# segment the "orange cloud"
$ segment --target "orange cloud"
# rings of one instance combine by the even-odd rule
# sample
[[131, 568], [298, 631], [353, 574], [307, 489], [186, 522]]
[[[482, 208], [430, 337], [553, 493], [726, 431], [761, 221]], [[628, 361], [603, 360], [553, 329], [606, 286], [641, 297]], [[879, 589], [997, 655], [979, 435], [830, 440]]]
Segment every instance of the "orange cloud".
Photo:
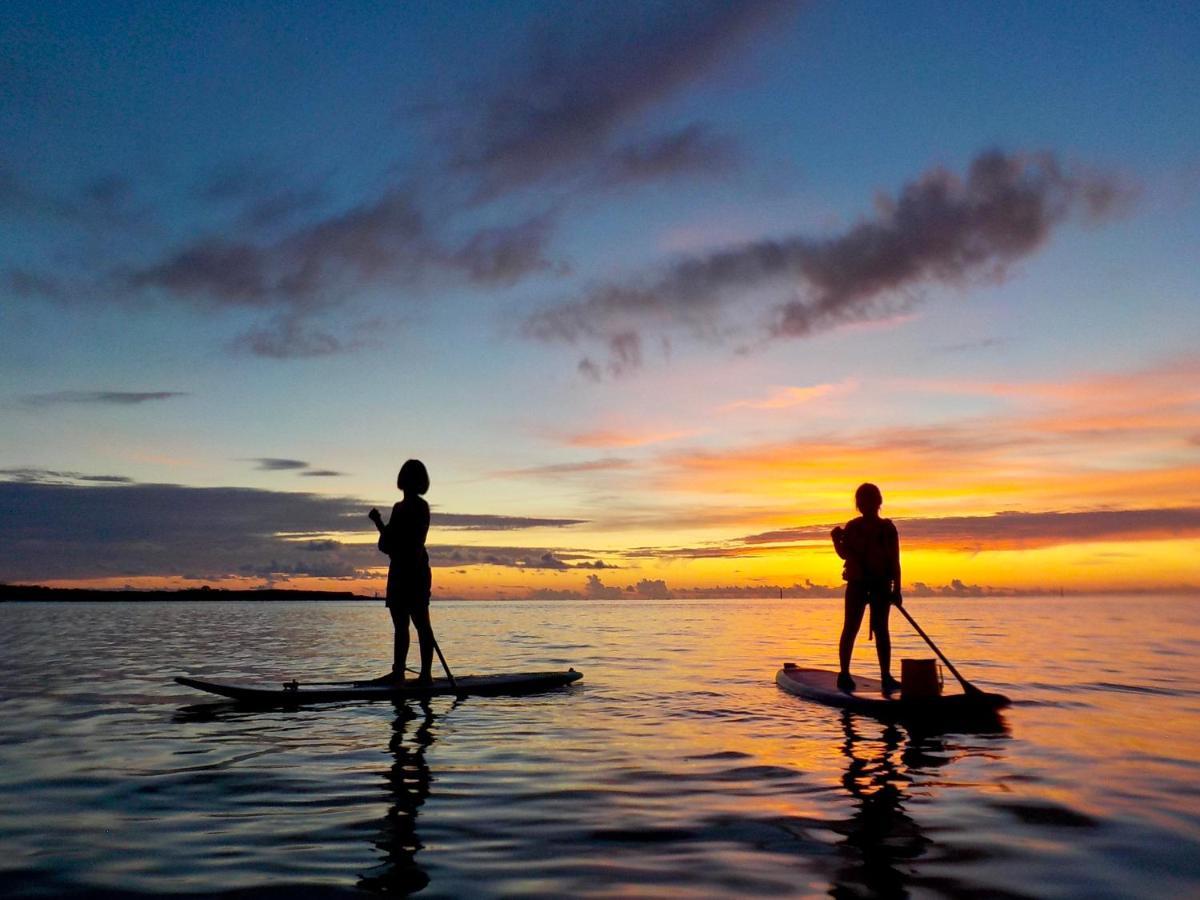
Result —
[[564, 440], [571, 446], [594, 448], [620, 448], [640, 446], [670, 441], [695, 436], [703, 432], [699, 429], [685, 429], [662, 431], [646, 431], [614, 429], [599, 429], [568, 436]]
[[788, 386], [778, 387], [765, 398], [758, 400], [742, 400], [733, 402], [720, 407], [718, 411], [729, 411], [737, 409], [773, 410], [797, 406], [822, 398], [854, 391], [857, 387], [857, 381], [851, 379], [838, 383], [829, 383], [800, 387]]

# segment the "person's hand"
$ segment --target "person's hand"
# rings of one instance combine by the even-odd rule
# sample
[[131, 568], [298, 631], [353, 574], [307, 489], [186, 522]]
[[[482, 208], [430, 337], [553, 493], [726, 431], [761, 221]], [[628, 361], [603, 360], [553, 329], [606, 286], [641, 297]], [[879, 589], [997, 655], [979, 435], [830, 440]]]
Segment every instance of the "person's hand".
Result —
[[892, 595], [891, 601], [894, 605], [898, 607], [902, 607], [903, 603], [903, 599], [900, 590], [895, 590]]
[[844, 528], [841, 526], [835, 526], [830, 533], [832, 539], [835, 544], [840, 542], [844, 534]]
[[381, 514], [377, 508], [372, 508], [368, 514], [368, 518], [377, 523], [381, 523]]

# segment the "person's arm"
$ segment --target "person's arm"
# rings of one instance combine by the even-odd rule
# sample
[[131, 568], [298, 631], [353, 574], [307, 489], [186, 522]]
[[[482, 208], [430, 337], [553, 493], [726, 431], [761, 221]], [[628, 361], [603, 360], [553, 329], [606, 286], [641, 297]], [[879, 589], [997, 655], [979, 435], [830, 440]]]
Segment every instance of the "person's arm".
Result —
[[845, 543], [845, 530], [840, 526], [836, 526], [831, 532], [831, 537], [837, 555], [843, 560], [847, 560], [847, 553]]
[[386, 527], [377, 508], [372, 508], [368, 516], [378, 529], [380, 536], [377, 547], [380, 551], [390, 556], [390, 549]]

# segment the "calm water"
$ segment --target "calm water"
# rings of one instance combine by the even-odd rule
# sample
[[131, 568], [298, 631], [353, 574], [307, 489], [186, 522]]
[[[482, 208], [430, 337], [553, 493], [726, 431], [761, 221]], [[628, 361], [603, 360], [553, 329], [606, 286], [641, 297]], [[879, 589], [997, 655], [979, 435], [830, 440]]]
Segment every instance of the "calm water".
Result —
[[[391, 627], [381, 604], [0, 604], [0, 892], [9, 895], [275, 893], [337, 896], [422, 890], [424, 896], [868, 896], [1195, 896], [1200, 887], [1200, 606], [1194, 599], [1056, 599], [910, 602], [912, 612], [970, 678], [1018, 698], [998, 733], [923, 736], [785, 696], [772, 682], [781, 660], [830, 666], [841, 611], [837, 601], [604, 603], [443, 603], [434, 605], [434, 622], [455, 674], [576, 666], [586, 679], [575, 687], [532, 697], [331, 705], [289, 712], [242, 712], [170, 683], [176, 673], [231, 680], [361, 676], [386, 670]], [[929, 656], [894, 616], [899, 656]], [[857, 652], [858, 670], [871, 675], [871, 646]]]

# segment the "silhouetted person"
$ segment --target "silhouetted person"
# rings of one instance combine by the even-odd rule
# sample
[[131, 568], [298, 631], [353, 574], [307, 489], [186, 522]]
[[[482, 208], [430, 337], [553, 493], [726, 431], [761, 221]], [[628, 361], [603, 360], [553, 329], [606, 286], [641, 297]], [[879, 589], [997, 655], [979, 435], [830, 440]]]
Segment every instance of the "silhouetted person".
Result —
[[864, 483], [856, 490], [855, 503], [861, 515], [847, 523], [846, 528], [836, 527], [831, 534], [836, 552], [845, 562], [843, 573], [846, 584], [844, 624], [839, 643], [840, 671], [837, 684], [840, 690], [851, 691], [856, 687], [849, 670], [854, 644], [865, 610], [870, 608], [870, 628], [876, 643], [884, 692], [889, 693], [899, 689], [899, 684], [890, 674], [891, 645], [888, 618], [891, 604], [902, 605], [898, 531], [893, 522], [878, 515], [884, 498], [875, 484]]
[[380, 531], [379, 549], [390, 557], [386, 596], [386, 603], [391, 615], [395, 630], [392, 679], [399, 680], [405, 679], [406, 661], [410, 641], [408, 626], [410, 618], [416, 629], [420, 646], [421, 668], [418, 683], [430, 682], [434, 639], [429, 617], [429, 605], [431, 593], [431, 571], [425, 542], [430, 523], [430, 509], [423, 497], [431, 483], [423, 462], [411, 459], [404, 463], [397, 477], [397, 486], [404, 494], [403, 500], [394, 505], [388, 523], [384, 524], [378, 510], [373, 508], [368, 515]]

